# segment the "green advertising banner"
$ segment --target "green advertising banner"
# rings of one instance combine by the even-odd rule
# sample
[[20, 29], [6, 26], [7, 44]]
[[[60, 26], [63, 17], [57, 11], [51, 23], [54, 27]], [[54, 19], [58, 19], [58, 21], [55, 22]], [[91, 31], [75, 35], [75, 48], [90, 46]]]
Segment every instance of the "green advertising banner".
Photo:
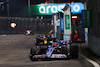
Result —
[[88, 28], [93, 27], [93, 19], [92, 16], [93, 18], [92, 11], [90, 10], [82, 10], [82, 27], [84, 28]]
[[85, 10], [85, 14], [84, 12], [85, 16], [84, 21], [85, 23], [85, 27], [92, 27], [93, 25], [93, 23], [92, 18], [93, 20], [92, 15], [92, 11], [90, 10]]
[[70, 29], [70, 19], [69, 15], [65, 15], [65, 29]]
[[[57, 3], [53, 4], [40, 4], [34, 5], [30, 5], [30, 15], [51, 15], [59, 12], [63, 12], [62, 8], [63, 9], [65, 7], [66, 3], [62, 3], [56, 4]], [[84, 10], [84, 4], [79, 2], [77, 3], [69, 3], [67, 4], [72, 6], [69, 7], [71, 8], [71, 12], [74, 14], [78, 14], [81, 13], [81, 10]], [[27, 15], [29, 15], [29, 10], [28, 6], [26, 7]]]
[[[62, 9], [63, 8], [65, 8], [63, 7], [67, 4], [66, 3], [63, 3], [59, 4], [45, 4], [31, 5], [30, 8], [30, 14], [33, 15], [51, 15], [58, 12], [59, 10], [61, 13]], [[29, 15], [28, 6], [27, 7], [27, 15]]]

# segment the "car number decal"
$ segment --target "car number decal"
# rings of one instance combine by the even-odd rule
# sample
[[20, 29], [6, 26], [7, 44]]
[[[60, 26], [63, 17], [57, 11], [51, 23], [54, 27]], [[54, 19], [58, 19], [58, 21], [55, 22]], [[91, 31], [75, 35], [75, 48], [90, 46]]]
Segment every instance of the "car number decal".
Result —
[[55, 48], [51, 47], [47, 49], [46, 56], [49, 57], [50, 57], [54, 49]]

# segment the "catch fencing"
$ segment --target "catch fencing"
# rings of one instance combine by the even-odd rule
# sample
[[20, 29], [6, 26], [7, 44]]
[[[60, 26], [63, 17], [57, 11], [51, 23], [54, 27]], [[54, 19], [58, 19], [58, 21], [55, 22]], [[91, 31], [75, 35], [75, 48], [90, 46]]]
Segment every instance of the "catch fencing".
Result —
[[[51, 19], [50, 18], [48, 19], [40, 19], [32, 18], [28, 18], [14, 17], [0, 17], [0, 34], [24, 34], [26, 30], [29, 30], [27, 29], [32, 30], [32, 33], [48, 33], [52, 28], [53, 30], [53, 25], [51, 25]], [[16, 25], [13, 29], [11, 26], [11, 23], [15, 23]]]

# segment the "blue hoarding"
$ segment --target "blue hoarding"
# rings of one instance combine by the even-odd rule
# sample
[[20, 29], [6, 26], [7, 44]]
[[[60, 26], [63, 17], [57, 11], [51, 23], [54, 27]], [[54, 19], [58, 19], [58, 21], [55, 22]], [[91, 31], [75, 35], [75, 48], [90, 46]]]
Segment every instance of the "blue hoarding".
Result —
[[84, 10], [84, 4], [82, 3], [70, 3], [71, 8], [71, 12], [74, 14], [82, 13], [81, 12], [81, 10]]
[[60, 30], [62, 30], [63, 32], [64, 28], [64, 18], [60, 18]]
[[82, 28], [84, 28], [85, 27], [84, 22], [84, 10], [82, 10], [81, 14], [82, 24]]

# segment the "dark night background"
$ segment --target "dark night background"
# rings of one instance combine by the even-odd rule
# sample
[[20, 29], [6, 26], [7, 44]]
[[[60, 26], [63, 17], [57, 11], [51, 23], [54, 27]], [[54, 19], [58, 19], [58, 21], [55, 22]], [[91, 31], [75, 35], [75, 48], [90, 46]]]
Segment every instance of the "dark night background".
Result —
[[[26, 14], [26, 7], [28, 4], [28, 0], [9, 0], [9, 16], [12, 17], [27, 17]], [[2, 5], [0, 7], [0, 16], [2, 16], [6, 17], [7, 15], [7, 0], [0, 0], [0, 2], [4, 2], [4, 4]], [[61, 3], [64, 3], [74, 1], [78, 2], [81, 0], [54, 0], [54, 3], [59, 3], [57, 2]], [[29, 0], [31, 1], [31, 5], [37, 4], [44, 3], [47, 1], [45, 0]], [[52, 0], [47, 0], [48, 2], [52, 2]], [[1, 7], [4, 5], [4, 9], [3, 11], [3, 7]]]

